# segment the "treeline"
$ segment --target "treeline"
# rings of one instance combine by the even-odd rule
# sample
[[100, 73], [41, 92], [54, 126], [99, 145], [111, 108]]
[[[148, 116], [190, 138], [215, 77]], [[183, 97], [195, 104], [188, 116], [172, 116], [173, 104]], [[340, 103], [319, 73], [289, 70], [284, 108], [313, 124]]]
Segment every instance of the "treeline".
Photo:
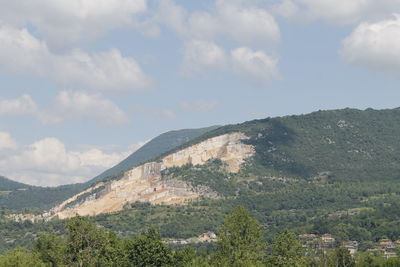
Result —
[[386, 260], [381, 257], [368, 254], [362, 254], [352, 257], [346, 248], [338, 248], [327, 253], [314, 254], [305, 250], [294, 234], [286, 230], [276, 236], [271, 244], [267, 244], [259, 222], [254, 218], [250, 216], [248, 211], [240, 205], [234, 209], [232, 213], [226, 216], [223, 225], [219, 228], [216, 252], [197, 251], [190, 247], [174, 249], [168, 244], [163, 242], [157, 230], [150, 228], [141, 235], [131, 238], [121, 238], [114, 233], [99, 227], [89, 220], [82, 217], [76, 217], [68, 221], [66, 225], [67, 235], [61, 235], [42, 233], [30, 251], [22, 248], [13, 249], [0, 256], [0, 267], [21, 267], [104, 266], [119, 266], [123, 267], [136, 266], [173, 266], [192, 267], [196, 266], [205, 267], [217, 266], [244, 267], [272, 266], [291, 267], [321, 266], [328, 267], [349, 267], [368, 266], [383, 267], [400, 266], [400, 259], [394, 258]]

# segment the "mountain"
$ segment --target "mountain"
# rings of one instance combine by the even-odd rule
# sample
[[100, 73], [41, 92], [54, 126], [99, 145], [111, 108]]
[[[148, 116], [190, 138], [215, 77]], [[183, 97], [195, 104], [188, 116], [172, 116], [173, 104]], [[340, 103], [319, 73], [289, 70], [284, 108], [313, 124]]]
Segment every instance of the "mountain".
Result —
[[400, 109], [376, 110], [341, 109], [341, 110], [319, 111], [304, 115], [269, 118], [220, 127], [210, 131], [130, 169], [117, 176], [97, 182], [35, 219], [50, 227], [59, 222], [56, 218], [67, 218], [77, 215], [93, 215], [92, 220], [106, 228], [116, 231], [122, 235], [131, 235], [152, 226], [159, 228], [162, 235], [169, 238], [189, 238], [208, 231], [215, 231], [234, 206], [243, 205], [261, 222], [268, 237], [286, 228], [296, 233], [333, 234], [339, 242], [347, 240], [356, 240], [366, 248], [370, 242], [385, 238], [397, 239], [400, 235], [400, 115]]
[[93, 183], [114, 175], [118, 174], [142, 163], [152, 159], [185, 143], [202, 135], [207, 132], [215, 129], [220, 126], [213, 126], [209, 127], [196, 129], [185, 129], [167, 132], [160, 135], [153, 139], [149, 142], [144, 145], [125, 159], [115, 166], [105, 171], [91, 180], [86, 183], [89, 184]]
[[56, 216], [60, 218], [68, 218], [77, 215], [95, 215], [122, 210], [126, 204], [137, 202], [149, 202], [155, 204], [182, 204], [191, 199], [195, 199], [201, 196], [214, 197], [219, 197], [211, 188], [193, 183], [188, 183], [179, 179], [164, 179], [170, 170], [191, 164], [196, 165], [205, 165], [217, 158], [226, 165], [225, 170], [232, 173], [236, 173], [240, 170], [240, 166], [245, 160], [254, 154], [254, 146], [242, 144], [241, 140], [247, 137], [240, 133], [231, 133], [208, 139], [199, 143], [173, 153], [169, 154], [158, 161], [153, 161], [145, 163], [125, 172], [121, 177], [108, 181], [97, 183], [86, 190], [72, 197], [51, 210], [50, 213], [45, 214], [46, 219], [52, 218]]
[[66, 185], [55, 187], [44, 187], [32, 186], [19, 183], [0, 176], [0, 206], [5, 208], [14, 210], [31, 209], [35, 211], [39, 211], [44, 209], [48, 209], [66, 199], [84, 190], [94, 183], [103, 179], [109, 179], [120, 174], [124, 170], [126, 170], [168, 151], [209, 131], [218, 128], [218, 125], [209, 127], [196, 129], [186, 129], [166, 132], [156, 137], [151, 140], [138, 150], [133, 153], [120, 163], [85, 183]]

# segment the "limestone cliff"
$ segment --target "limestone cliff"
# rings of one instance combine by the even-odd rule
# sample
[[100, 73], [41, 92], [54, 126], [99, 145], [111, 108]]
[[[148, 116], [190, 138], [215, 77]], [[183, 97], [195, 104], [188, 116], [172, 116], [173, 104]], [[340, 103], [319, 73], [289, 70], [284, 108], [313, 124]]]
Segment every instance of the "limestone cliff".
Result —
[[123, 209], [124, 205], [138, 201], [143, 202], [149, 202], [153, 204], [181, 204], [188, 200], [202, 196], [215, 197], [215, 193], [200, 187], [195, 187], [185, 182], [173, 179], [162, 179], [162, 171], [171, 167], [178, 167], [190, 163], [194, 165], [204, 165], [208, 160], [217, 158], [226, 163], [228, 172], [238, 172], [243, 161], [254, 154], [254, 147], [241, 143], [241, 140], [248, 138], [243, 134], [236, 132], [211, 138], [166, 156], [158, 162], [152, 162], [146, 163], [125, 172], [121, 179], [112, 181], [105, 183], [99, 183], [83, 192], [74, 196], [55, 207], [43, 216], [46, 219], [52, 218], [56, 216], [62, 219], [72, 217], [76, 215], [96, 215], [104, 213], [114, 212]]

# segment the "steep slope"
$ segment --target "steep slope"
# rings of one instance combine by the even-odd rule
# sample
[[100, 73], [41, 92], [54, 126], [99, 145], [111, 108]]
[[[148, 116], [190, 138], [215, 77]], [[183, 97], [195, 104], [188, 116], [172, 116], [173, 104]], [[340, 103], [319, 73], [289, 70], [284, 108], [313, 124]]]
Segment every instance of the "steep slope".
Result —
[[52, 218], [56, 216], [61, 219], [71, 217], [77, 215], [95, 215], [122, 210], [126, 204], [133, 203], [137, 201], [144, 202], [170, 204], [178, 204], [183, 203], [187, 200], [197, 198], [200, 196], [217, 197], [217, 195], [208, 188], [200, 186], [194, 187], [189, 183], [173, 179], [168, 179], [163, 175], [163, 171], [175, 167], [181, 167], [188, 164], [197, 165], [203, 165], [213, 159], [219, 159], [226, 165], [225, 170], [231, 173], [238, 172], [242, 163], [254, 154], [254, 150], [252, 146], [240, 142], [248, 137], [238, 132], [210, 138], [204, 141], [171, 154], [163, 158], [158, 162], [148, 162], [125, 172], [121, 179], [114, 180], [107, 182], [101, 182], [77, 195], [70, 198], [44, 215], [46, 219]]
[[115, 166], [105, 171], [91, 180], [86, 183], [91, 184], [102, 180], [105, 178], [112, 176], [127, 170], [142, 163], [150, 160], [159, 156], [164, 153], [200, 136], [207, 132], [215, 129], [220, 126], [212, 126], [210, 127], [201, 128], [195, 129], [185, 129], [167, 132], [160, 135], [156, 137], [144, 145], [125, 159], [119, 163]]
[[395, 109], [379, 110], [368, 109], [364, 111], [353, 109], [348, 109], [325, 111], [320, 111], [305, 115], [289, 116], [250, 121], [235, 125], [228, 125], [206, 133], [202, 136], [187, 143], [176, 149], [180, 149], [206, 139], [223, 134], [240, 131], [250, 138], [246, 143], [254, 146], [256, 150], [254, 160], [248, 170], [259, 175], [282, 176], [306, 179], [312, 179], [322, 173], [329, 174], [329, 179], [349, 180], [396, 179], [400, 178], [400, 108]]
[[31, 209], [34, 211], [39, 211], [44, 209], [48, 209], [78, 193], [88, 188], [93, 184], [104, 179], [112, 179], [119, 176], [122, 171], [126, 170], [158, 156], [163, 153], [197, 137], [211, 130], [218, 128], [218, 125], [209, 127], [196, 129], [188, 129], [166, 132], [152, 139], [141, 148], [133, 153], [120, 163], [85, 183], [66, 185], [55, 187], [41, 187], [26, 185], [12, 181], [8, 179], [0, 177], [0, 206], [9, 209], [14, 210]]

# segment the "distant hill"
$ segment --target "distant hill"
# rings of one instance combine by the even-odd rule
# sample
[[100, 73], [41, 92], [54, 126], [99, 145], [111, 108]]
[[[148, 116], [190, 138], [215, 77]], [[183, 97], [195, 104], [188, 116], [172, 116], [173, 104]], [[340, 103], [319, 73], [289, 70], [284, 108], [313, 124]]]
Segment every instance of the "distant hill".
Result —
[[30, 186], [25, 184], [14, 181], [4, 177], [0, 176], [0, 191], [11, 191], [21, 189], [25, 189], [30, 187]]
[[74, 195], [88, 187], [92, 184], [103, 179], [116, 176], [123, 171], [133, 167], [143, 162], [151, 159], [199, 136], [211, 130], [218, 128], [218, 126], [195, 129], [186, 129], [167, 132], [160, 135], [151, 140], [138, 150], [133, 153], [120, 163], [89, 181], [85, 183], [66, 185], [55, 187], [42, 187], [32, 186], [16, 182], [0, 176], [0, 207], [15, 210], [32, 209], [38, 211], [49, 208], [66, 199]]

